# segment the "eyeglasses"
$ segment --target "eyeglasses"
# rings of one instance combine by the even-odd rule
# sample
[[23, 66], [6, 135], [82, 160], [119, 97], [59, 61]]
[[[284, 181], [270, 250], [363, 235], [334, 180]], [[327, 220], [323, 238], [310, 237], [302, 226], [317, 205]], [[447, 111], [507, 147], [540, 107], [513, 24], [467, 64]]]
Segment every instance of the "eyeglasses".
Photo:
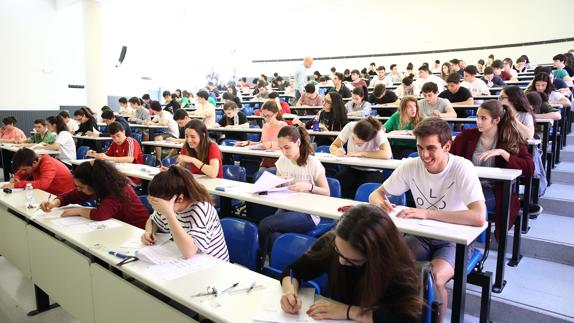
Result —
[[350, 259], [341, 254], [337, 247], [335, 243], [335, 242], [334, 238], [331, 242], [331, 244], [335, 253], [341, 258], [345, 260], [345, 261], [353, 266], [358, 267], [362, 266], [363, 265], [365, 261], [363, 260], [358, 260]]
[[498, 100], [501, 101], [505, 99], [508, 99], [509, 97], [505, 95], [499, 95]]
[[261, 114], [262, 117], [266, 119], [270, 118], [274, 116], [274, 112], [273, 114]]

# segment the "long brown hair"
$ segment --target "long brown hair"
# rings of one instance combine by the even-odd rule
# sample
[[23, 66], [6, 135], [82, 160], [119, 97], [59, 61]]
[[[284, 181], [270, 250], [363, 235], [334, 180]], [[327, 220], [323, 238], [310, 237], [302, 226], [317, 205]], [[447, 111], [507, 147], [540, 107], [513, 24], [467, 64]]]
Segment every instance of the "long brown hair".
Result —
[[275, 118], [280, 121], [282, 121], [284, 120], [275, 101], [273, 100], [268, 100], [270, 101], [266, 101], [261, 108], [261, 110], [267, 110], [272, 112], [276, 114], [276, 116]]
[[298, 126], [300, 127], [292, 126], [285, 126], [278, 132], [278, 138], [287, 137], [293, 142], [300, 140], [299, 151], [300, 155], [296, 162], [298, 166], [302, 166], [306, 165], [308, 157], [314, 153], [313, 149], [310, 142], [310, 138], [304, 126]]
[[497, 147], [505, 150], [513, 155], [517, 155], [519, 151], [519, 146], [527, 143], [518, 131], [516, 123], [519, 122], [513, 117], [509, 107], [504, 105], [496, 100], [489, 100], [482, 103], [479, 108], [488, 111], [492, 119], [500, 118], [500, 122], [498, 123], [497, 140]]
[[[400, 103], [399, 112], [399, 117], [400, 121], [399, 124], [400, 128], [405, 128], [409, 122], [415, 127], [422, 121], [422, 117], [420, 111], [419, 105], [418, 104], [418, 100], [413, 96], [406, 96], [401, 99]], [[407, 110], [407, 102], [414, 102], [416, 106], [416, 112], [415, 116], [411, 119], [407, 114], [406, 110]]]
[[204, 163], [209, 164], [209, 146], [214, 143], [212, 141], [209, 137], [207, 128], [203, 122], [197, 119], [193, 119], [185, 125], [185, 130], [190, 129], [194, 130], [198, 135], [200, 139], [200, 143], [196, 149], [191, 148], [187, 142], [187, 139], [184, 143], [185, 147], [186, 155], [196, 158]]
[[212, 200], [206, 189], [195, 180], [191, 172], [177, 165], [171, 165], [167, 171], [158, 173], [150, 183], [148, 189], [148, 195], [168, 200], [172, 198], [173, 196], [182, 195], [187, 199], [193, 202], [205, 202], [213, 204]]
[[[123, 174], [110, 162], [102, 160], [95, 159], [78, 165], [73, 172], [73, 176], [75, 179], [88, 186], [94, 191], [97, 198], [101, 200], [109, 195], [117, 197], [124, 200], [128, 200], [124, 191], [125, 187], [129, 182], [128, 178]], [[58, 118], [62, 119], [59, 115]]]
[[356, 124], [353, 130], [354, 134], [360, 139], [367, 142], [375, 138], [378, 133], [381, 129], [382, 125], [379, 121], [370, 116], [365, 119], [363, 119]]
[[[353, 207], [340, 218], [335, 230], [335, 235], [344, 240], [367, 259], [364, 268], [363, 274], [355, 288], [357, 298], [362, 308], [366, 310], [375, 310], [380, 304], [399, 313], [416, 318], [420, 316], [423, 302], [418, 296], [420, 281], [419, 275], [415, 268], [412, 254], [390, 217], [381, 209], [375, 206], [364, 204]], [[334, 294], [344, 292], [348, 287], [341, 277], [334, 277], [328, 280]], [[392, 299], [384, 296], [393, 293], [390, 289], [392, 285], [402, 286], [402, 290], [410, 290], [413, 295], [397, 299]], [[342, 274], [341, 270], [336, 270], [335, 275]]]

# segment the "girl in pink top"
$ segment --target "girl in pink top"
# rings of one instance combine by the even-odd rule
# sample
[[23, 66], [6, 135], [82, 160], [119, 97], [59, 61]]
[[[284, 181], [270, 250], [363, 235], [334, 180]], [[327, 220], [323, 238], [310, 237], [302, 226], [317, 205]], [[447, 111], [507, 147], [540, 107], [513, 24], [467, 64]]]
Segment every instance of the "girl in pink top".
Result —
[[12, 116], [3, 119], [4, 126], [0, 129], [0, 142], [9, 142], [11, 143], [17, 140], [22, 140], [26, 138], [26, 136], [24, 132], [15, 126], [17, 122], [16, 118]]
[[[277, 136], [282, 127], [287, 125], [283, 120], [275, 101], [271, 100], [264, 103], [261, 109], [261, 115], [264, 119], [261, 138], [261, 142], [243, 141], [234, 143], [237, 146], [257, 146], [257, 148], [268, 150], [277, 150], [278, 148], [277, 140], [278, 140]], [[276, 159], [274, 158], [263, 158], [262, 162], [260, 166], [265, 168], [274, 166]]]

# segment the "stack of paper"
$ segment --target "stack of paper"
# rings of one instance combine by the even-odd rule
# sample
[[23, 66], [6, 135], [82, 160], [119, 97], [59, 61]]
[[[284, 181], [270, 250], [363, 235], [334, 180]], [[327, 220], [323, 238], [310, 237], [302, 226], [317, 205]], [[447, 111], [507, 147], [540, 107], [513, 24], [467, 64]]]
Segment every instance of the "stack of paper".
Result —
[[251, 187], [248, 192], [251, 193], [257, 193], [277, 191], [283, 191], [287, 189], [286, 187], [277, 187], [290, 182], [293, 179], [285, 179], [275, 175], [269, 172], [264, 172], [255, 183]]

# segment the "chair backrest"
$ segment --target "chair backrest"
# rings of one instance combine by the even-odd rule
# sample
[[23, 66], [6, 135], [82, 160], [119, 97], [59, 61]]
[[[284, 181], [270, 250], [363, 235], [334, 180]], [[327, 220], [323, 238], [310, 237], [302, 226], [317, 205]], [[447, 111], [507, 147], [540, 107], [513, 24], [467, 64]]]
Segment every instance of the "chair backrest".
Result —
[[157, 160], [155, 156], [151, 154], [143, 154], [144, 165], [150, 166], [154, 167], [157, 166]]
[[381, 185], [381, 183], [363, 183], [357, 188], [354, 199], [357, 201], [366, 202], [368, 202], [369, 195]]
[[319, 146], [314, 150], [318, 153], [330, 153], [330, 146], [326, 145], [322, 145], [320, 146]]
[[408, 157], [410, 158], [414, 158], [419, 157], [419, 156], [418, 152], [413, 152], [409, 154]]
[[421, 285], [424, 304], [423, 303], [421, 322], [426, 323], [431, 323], [433, 318], [433, 310], [432, 305], [434, 301], [434, 284], [431, 267], [430, 265], [424, 265], [421, 272], [421, 277], [422, 283]]
[[339, 180], [335, 179], [336, 178], [327, 177], [328, 185], [329, 183], [330, 195], [332, 197], [341, 198], [341, 186]]
[[271, 253], [269, 266], [277, 271], [281, 271], [300, 257], [316, 242], [316, 238], [300, 234], [292, 233], [286, 233], [279, 236], [273, 245]]
[[167, 167], [174, 164], [177, 164], [177, 158], [175, 157], [167, 157], [162, 160], [162, 165], [165, 167]]
[[77, 152], [76, 157], [78, 159], [86, 159], [86, 155], [88, 151], [91, 148], [88, 146], [81, 146], [77, 148]]
[[255, 142], [259, 142], [261, 138], [261, 135], [258, 133], [247, 133], [247, 140]]
[[143, 138], [142, 133], [133, 133], [132, 131], [131, 137], [133, 138], [141, 145], [142, 140]]
[[221, 141], [221, 145], [226, 146], [233, 146], [237, 140], [233, 139], [225, 139]]
[[273, 174], [276, 174], [276, 169], [275, 167], [271, 167], [264, 170], [258, 170], [255, 174], [253, 180], [255, 183], [263, 173], [265, 171], [269, 172]]
[[138, 197], [142, 203], [146, 208], [148, 212], [148, 214], [152, 214], [154, 211], [154, 210], [150, 204], [147, 198], [147, 195], [142, 195]]
[[259, 242], [258, 239], [258, 230], [257, 225], [247, 220], [227, 217], [220, 220], [227, 246], [231, 262], [240, 264], [254, 271], [257, 271], [257, 263]]
[[246, 170], [245, 168], [241, 166], [231, 165], [223, 165], [223, 178], [226, 179], [243, 182], [246, 182]]

